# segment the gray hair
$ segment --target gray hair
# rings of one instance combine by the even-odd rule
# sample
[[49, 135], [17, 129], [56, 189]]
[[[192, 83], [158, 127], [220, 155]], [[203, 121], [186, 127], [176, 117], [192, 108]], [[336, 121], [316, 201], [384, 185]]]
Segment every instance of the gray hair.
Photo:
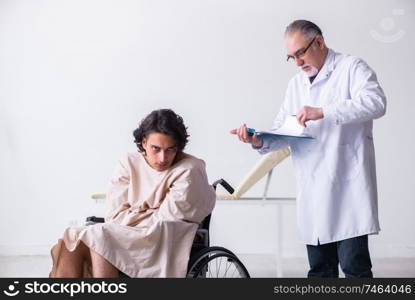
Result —
[[317, 25], [310, 21], [306, 20], [296, 20], [287, 26], [287, 27], [285, 31], [285, 36], [289, 35], [295, 32], [301, 32], [303, 35], [307, 40], [311, 40], [313, 38], [317, 35], [321, 35], [322, 37], [322, 32], [320, 28]]

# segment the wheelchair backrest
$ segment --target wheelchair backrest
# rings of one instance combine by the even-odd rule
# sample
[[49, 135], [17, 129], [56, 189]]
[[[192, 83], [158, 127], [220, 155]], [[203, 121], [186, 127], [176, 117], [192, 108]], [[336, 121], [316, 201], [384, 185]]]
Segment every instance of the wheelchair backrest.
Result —
[[201, 223], [199, 225], [198, 229], [207, 229], [205, 230], [209, 231], [210, 224], [211, 214], [209, 214], [209, 215], [205, 217]]

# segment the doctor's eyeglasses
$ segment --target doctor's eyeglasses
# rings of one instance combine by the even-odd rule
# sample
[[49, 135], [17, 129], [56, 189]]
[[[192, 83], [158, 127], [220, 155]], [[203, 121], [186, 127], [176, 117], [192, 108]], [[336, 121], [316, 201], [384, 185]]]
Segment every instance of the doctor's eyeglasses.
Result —
[[300, 49], [295, 52], [294, 55], [287, 55], [287, 62], [295, 59], [299, 59], [305, 55], [307, 51], [311, 46], [315, 40], [316, 38], [315, 36], [308, 45], [307, 47], [303, 48]]

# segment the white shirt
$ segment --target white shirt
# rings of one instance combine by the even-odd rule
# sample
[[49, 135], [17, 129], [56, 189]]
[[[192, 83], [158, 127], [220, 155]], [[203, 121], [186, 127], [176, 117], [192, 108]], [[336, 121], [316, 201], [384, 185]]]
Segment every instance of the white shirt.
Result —
[[336, 53], [329, 49], [324, 65], [312, 83], [303, 71], [298, 74], [289, 81], [285, 100], [274, 122], [272, 129], [276, 129], [281, 126], [286, 116], [296, 114], [304, 105], [323, 108], [324, 118], [319, 120], [306, 122], [308, 132], [314, 136], [314, 140], [297, 138], [277, 140], [264, 137], [264, 144], [259, 150], [261, 155], [290, 145], [297, 181], [297, 222], [300, 239], [306, 244], [315, 245], [329, 243], [367, 234], [375, 234], [379, 232], [375, 156], [372, 131], [373, 120], [384, 115], [386, 108], [386, 98], [374, 72], [363, 60], [353, 56]]

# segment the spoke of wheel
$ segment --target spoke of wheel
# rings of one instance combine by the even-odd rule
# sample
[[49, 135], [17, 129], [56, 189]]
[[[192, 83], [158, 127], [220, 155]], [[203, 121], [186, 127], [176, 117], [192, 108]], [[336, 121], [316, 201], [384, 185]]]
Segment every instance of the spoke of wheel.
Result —
[[[211, 255], [204, 259], [201, 264], [205, 266], [200, 268], [199, 267], [198, 276], [195, 277], [214, 278], [238, 278], [247, 277], [246, 273], [241, 265], [230, 256], [229, 258], [226, 254], [219, 252], [215, 252], [217, 253]], [[225, 262], [221, 263], [224, 258]]]
[[208, 268], [208, 269], [210, 276], [210, 278], [213, 278], [213, 274], [211, 272], [211, 266], [210, 268], [208, 263], [206, 267]]
[[216, 271], [215, 269], [216, 273], [216, 277], [214, 278], [218, 278], [219, 277], [218, 274], [219, 270], [218, 272], [219, 269], [218, 264], [218, 260], [219, 260], [220, 263], [220, 259], [221, 258], [217, 259], [215, 259], [216, 267]]
[[[215, 262], [216, 270], [215, 268], [216, 274], [217, 276], [217, 268], [218, 268], [217, 264], [217, 260], [215, 258]], [[217, 277], [216, 276], [216, 278], [217, 278]]]
[[219, 275], [220, 270], [223, 257], [220, 257], [220, 261], [218, 270], [217, 271], [217, 277], [218, 279]]
[[235, 265], [234, 263], [234, 265], [235, 269], [232, 274], [232, 279], [234, 276], [236, 270], [237, 272], [237, 269]]
[[226, 277], [228, 271], [233, 264], [234, 263], [231, 263], [227, 262], [228, 267], [226, 268], [225, 272], [224, 277]]

